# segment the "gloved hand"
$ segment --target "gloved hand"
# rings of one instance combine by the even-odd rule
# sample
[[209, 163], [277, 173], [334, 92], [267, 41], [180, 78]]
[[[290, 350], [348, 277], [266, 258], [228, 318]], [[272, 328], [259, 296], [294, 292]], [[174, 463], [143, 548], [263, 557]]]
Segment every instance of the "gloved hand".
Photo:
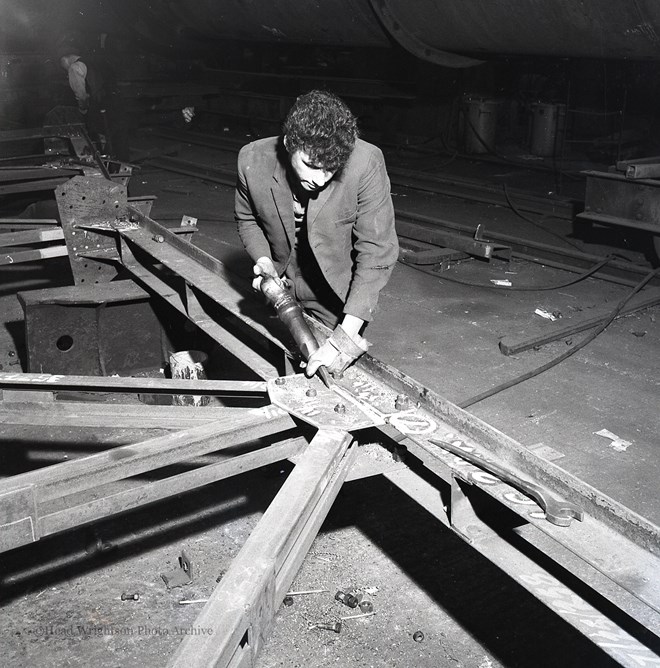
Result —
[[279, 277], [271, 258], [264, 256], [259, 258], [253, 268], [253, 272], [256, 278], [253, 279], [252, 286], [254, 290], [259, 291], [261, 283], [264, 277], [270, 276], [279, 280]]
[[352, 338], [344, 329], [340, 323], [328, 338], [310, 358], [305, 369], [305, 373], [307, 377], [313, 376], [321, 365], [325, 366], [331, 374], [339, 376], [367, 350], [371, 343], [357, 333]]

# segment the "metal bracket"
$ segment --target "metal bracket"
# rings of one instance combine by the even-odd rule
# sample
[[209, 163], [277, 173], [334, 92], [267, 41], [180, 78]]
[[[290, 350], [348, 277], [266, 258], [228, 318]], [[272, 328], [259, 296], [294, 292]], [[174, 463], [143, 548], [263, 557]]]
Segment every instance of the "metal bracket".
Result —
[[271, 402], [291, 414], [320, 429], [336, 429], [351, 431], [385, 423], [382, 418], [359, 402], [337, 385], [332, 385], [328, 388], [316, 377], [308, 378], [301, 374], [281, 377], [268, 381], [267, 386]]

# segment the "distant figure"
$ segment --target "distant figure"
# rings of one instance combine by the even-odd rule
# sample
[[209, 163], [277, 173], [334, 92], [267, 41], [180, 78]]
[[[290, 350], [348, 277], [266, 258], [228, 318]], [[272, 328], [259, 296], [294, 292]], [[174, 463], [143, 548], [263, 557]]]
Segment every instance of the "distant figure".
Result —
[[[84, 122], [91, 139], [101, 147], [102, 151], [121, 161], [127, 161], [129, 157], [127, 130], [118, 89], [113, 71], [105, 59], [79, 55], [77, 50], [72, 49], [60, 58], [60, 64], [67, 73], [69, 86], [74, 96], [79, 116], [78, 122]], [[68, 113], [68, 122], [73, 122], [75, 114]], [[55, 123], [52, 117], [46, 122]]]
[[72, 54], [60, 57], [60, 65], [67, 71], [69, 84], [77, 102], [78, 109], [82, 115], [86, 115], [89, 110], [90, 98], [91, 96], [87, 89], [87, 84], [88, 68], [78, 55]]

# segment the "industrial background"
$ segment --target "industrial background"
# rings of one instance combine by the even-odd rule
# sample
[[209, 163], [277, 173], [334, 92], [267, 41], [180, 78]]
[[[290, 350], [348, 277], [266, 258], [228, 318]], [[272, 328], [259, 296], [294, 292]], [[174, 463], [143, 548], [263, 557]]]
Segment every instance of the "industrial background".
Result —
[[[331, 0], [312, 2], [252, 0], [0, 0], [0, 553], [0, 647], [3, 666], [397, 666], [488, 668], [511, 666], [660, 666], [660, 518], [658, 438], [660, 426], [660, 4], [651, 0]], [[252, 265], [237, 235], [233, 212], [237, 152], [248, 141], [277, 134], [295, 97], [312, 89], [330, 90], [346, 101], [358, 118], [361, 136], [383, 149], [390, 178], [400, 246], [399, 261], [366, 334], [371, 351], [330, 388], [299, 374], [300, 349], [270, 304], [250, 288]], [[104, 72], [109, 104], [96, 123], [81, 120], [60, 58], [75, 53]]]

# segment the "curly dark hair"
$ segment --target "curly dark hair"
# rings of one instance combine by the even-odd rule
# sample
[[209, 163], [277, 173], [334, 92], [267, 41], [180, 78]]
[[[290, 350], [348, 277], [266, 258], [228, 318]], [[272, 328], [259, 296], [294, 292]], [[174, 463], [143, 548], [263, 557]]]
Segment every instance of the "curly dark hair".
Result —
[[357, 119], [342, 100], [329, 91], [313, 90], [298, 97], [289, 112], [283, 126], [287, 150], [292, 153], [297, 150], [301, 150], [308, 154], [315, 166], [331, 172], [339, 171], [346, 163], [353, 149], [358, 136]]

